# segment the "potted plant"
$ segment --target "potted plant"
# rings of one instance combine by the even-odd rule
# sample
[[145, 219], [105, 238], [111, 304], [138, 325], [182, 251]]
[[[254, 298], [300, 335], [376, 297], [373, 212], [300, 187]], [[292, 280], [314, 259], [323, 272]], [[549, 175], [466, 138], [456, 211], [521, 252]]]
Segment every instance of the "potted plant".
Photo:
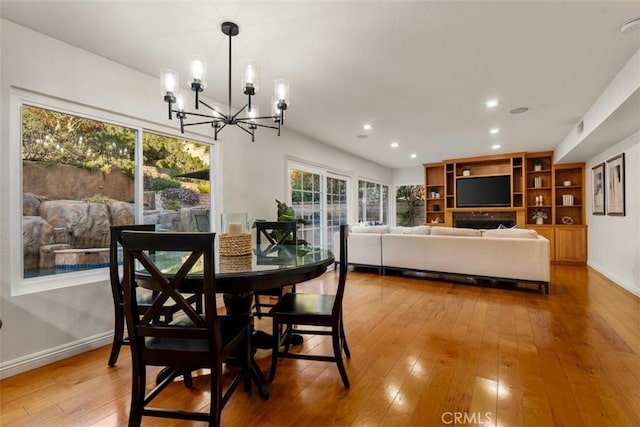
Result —
[[[277, 211], [278, 221], [290, 221], [295, 222], [298, 224], [304, 224], [307, 222], [305, 220], [300, 218], [296, 218], [294, 209], [286, 204], [276, 199], [277, 207]], [[272, 233], [274, 238], [279, 241], [282, 236], [282, 232], [277, 230]], [[289, 245], [293, 244], [293, 236], [289, 236], [284, 242], [285, 245]], [[297, 244], [304, 246], [308, 245], [308, 242], [302, 239], [297, 239]]]
[[542, 163], [540, 159], [536, 159], [533, 161], [534, 171], [540, 171], [542, 168]]
[[463, 168], [462, 171], [463, 176], [469, 176], [470, 174], [470, 170], [472, 169], [468, 166], [467, 166]]
[[547, 214], [546, 210], [540, 209], [536, 209], [532, 211], [531, 217], [538, 225], [543, 224], [544, 224], [544, 220], [548, 218], [548, 214]]

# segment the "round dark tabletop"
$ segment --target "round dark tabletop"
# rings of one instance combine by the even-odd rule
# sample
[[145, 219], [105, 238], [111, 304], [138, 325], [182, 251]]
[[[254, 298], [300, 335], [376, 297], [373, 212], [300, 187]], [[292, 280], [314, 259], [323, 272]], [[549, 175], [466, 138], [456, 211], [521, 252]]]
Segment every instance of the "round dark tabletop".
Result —
[[[333, 252], [320, 248], [281, 246], [268, 251], [253, 250], [251, 255], [237, 256], [218, 256], [215, 275], [216, 292], [237, 294], [276, 288], [291, 284], [300, 283], [317, 277], [324, 273], [329, 265], [335, 262]], [[174, 258], [156, 258], [155, 262], [162, 271], [170, 273], [178, 263], [179, 253]], [[202, 280], [197, 271], [188, 276], [194, 288], [201, 287]], [[139, 276], [144, 276], [145, 272], [138, 272]], [[191, 283], [185, 283], [185, 287], [191, 287]]]

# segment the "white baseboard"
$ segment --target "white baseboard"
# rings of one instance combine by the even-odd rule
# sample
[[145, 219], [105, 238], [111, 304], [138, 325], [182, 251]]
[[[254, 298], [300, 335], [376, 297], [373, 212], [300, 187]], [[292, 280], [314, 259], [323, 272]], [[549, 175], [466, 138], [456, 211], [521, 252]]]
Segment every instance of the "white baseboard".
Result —
[[[75, 355], [101, 347], [112, 343], [113, 339], [113, 332], [106, 332], [89, 337], [36, 353], [5, 362], [0, 364], [0, 379], [8, 378], [17, 374], [43, 366]], [[105, 359], [105, 366], [107, 362]]]
[[615, 277], [611, 277], [611, 275], [606, 273], [601, 269], [591, 264], [587, 266], [608, 280], [615, 285], [620, 287], [624, 289], [634, 295], [640, 298], [640, 288], [631, 286], [626, 284], [621, 280]]

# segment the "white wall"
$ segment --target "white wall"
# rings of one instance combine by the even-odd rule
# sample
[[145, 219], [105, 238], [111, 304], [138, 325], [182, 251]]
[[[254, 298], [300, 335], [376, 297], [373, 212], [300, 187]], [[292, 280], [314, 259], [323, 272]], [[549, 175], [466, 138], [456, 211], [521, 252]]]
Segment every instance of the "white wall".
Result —
[[289, 200], [285, 171], [288, 159], [310, 164], [351, 177], [351, 202], [349, 208], [350, 221], [357, 221], [357, 184], [359, 178], [371, 179], [391, 186], [391, 169], [386, 168], [362, 159], [328, 145], [307, 138], [289, 129], [283, 129], [280, 138], [265, 130], [256, 137], [256, 142], [252, 143], [245, 135], [239, 134], [239, 138], [222, 142], [223, 162], [222, 166], [224, 191], [223, 210], [227, 212], [247, 212], [251, 221], [257, 218], [271, 220], [275, 220], [277, 215], [276, 199], [283, 201]]
[[589, 252], [588, 265], [636, 295], [640, 297], [640, 199], [638, 195], [640, 191], [640, 132], [637, 132], [591, 159], [586, 163], [587, 183], [587, 194], [592, 194], [591, 169], [594, 165], [599, 164], [621, 153], [625, 153], [625, 182], [626, 216], [604, 216], [592, 215], [592, 200], [588, 200], [587, 213]]
[[[112, 302], [108, 282], [102, 282], [12, 297], [9, 270], [10, 241], [18, 239], [21, 232], [20, 218], [17, 226], [11, 227], [8, 220], [10, 212], [19, 212], [20, 196], [19, 181], [11, 180], [10, 169], [15, 170], [20, 160], [9, 157], [10, 144], [20, 143], [16, 135], [10, 134], [10, 119], [9, 109], [11, 88], [17, 88], [104, 110], [107, 115], [117, 113], [130, 117], [152, 129], [177, 134], [176, 123], [169, 123], [166, 118], [166, 105], [161, 101], [158, 79], [136, 71], [4, 20], [0, 20], [0, 149], [3, 154], [0, 158], [0, 312], [4, 323], [0, 336], [0, 376], [8, 376], [109, 342], [112, 325]], [[391, 171], [295, 133], [285, 127], [281, 138], [263, 130], [252, 144], [245, 135], [226, 128], [222, 134], [221, 150], [223, 207], [227, 212], [249, 212], [252, 217], [275, 218], [275, 198], [286, 198], [285, 164], [288, 156], [328, 165], [350, 174], [355, 180], [361, 175], [391, 184]], [[202, 137], [212, 140], [207, 131]], [[14, 187], [13, 195], [8, 191]]]
[[424, 185], [425, 181], [424, 169], [423, 166], [417, 166], [419, 167], [393, 169], [393, 178], [392, 176], [394, 186], [411, 185]]
[[[554, 158], [556, 162], [564, 162], [565, 158], [570, 156], [571, 152], [577, 149], [582, 144], [588, 143], [589, 136], [611, 116], [622, 104], [640, 88], [640, 50], [638, 50], [623, 67], [620, 71], [613, 79], [594, 103], [583, 116], [582, 119], [584, 126], [583, 132], [579, 136], [574, 128], [554, 150]], [[579, 161], [575, 159], [569, 159], [568, 162]]]

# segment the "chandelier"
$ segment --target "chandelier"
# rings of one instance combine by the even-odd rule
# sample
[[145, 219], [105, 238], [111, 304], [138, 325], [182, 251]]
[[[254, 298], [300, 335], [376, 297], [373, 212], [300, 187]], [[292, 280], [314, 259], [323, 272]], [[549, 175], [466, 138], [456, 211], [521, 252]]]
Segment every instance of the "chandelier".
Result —
[[[205, 124], [211, 125], [214, 130], [214, 140], [217, 140], [218, 133], [228, 125], [234, 125], [251, 135], [251, 139], [255, 142], [255, 130], [259, 127], [276, 129], [280, 137], [280, 129], [284, 122], [284, 113], [289, 103], [289, 84], [287, 80], [277, 79], [274, 83], [274, 94], [271, 104], [271, 116], [260, 116], [256, 105], [252, 104], [252, 98], [258, 91], [258, 83], [259, 71], [256, 63], [252, 61], [245, 61], [242, 71], [242, 89], [247, 98], [247, 103], [239, 110], [232, 114], [232, 67], [231, 63], [232, 51], [232, 37], [239, 35], [239, 27], [233, 22], [224, 22], [221, 26], [222, 33], [228, 36], [229, 43], [228, 80], [228, 110], [226, 115], [217, 105], [210, 106], [199, 98], [199, 94], [204, 91], [206, 85], [204, 80], [205, 72], [205, 65], [200, 59], [196, 58], [191, 61], [191, 75], [190, 88], [195, 94], [195, 109], [201, 111], [200, 106], [206, 107], [207, 112], [185, 112], [183, 95], [177, 92], [179, 87], [177, 72], [172, 70], [162, 70], [161, 74], [162, 92], [168, 105], [168, 116], [171, 121], [174, 114], [180, 121], [180, 130], [184, 134], [184, 127]], [[260, 120], [270, 121], [270, 124], [260, 123]], [[189, 122], [189, 118], [197, 121]]]

